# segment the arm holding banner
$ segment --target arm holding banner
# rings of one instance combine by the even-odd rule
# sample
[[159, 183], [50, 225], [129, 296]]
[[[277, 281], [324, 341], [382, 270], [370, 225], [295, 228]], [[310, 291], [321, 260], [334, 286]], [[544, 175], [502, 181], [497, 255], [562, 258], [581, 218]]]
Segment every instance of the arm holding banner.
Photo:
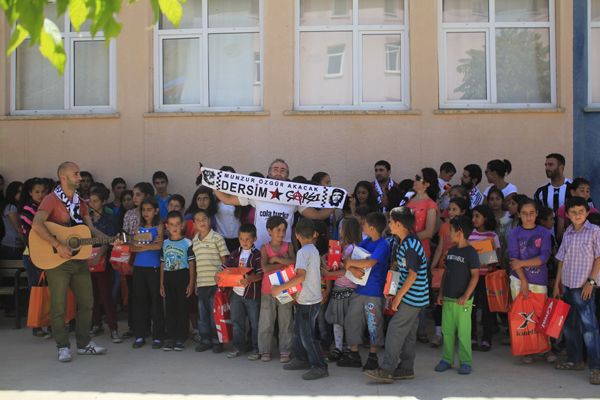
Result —
[[213, 192], [218, 199], [225, 204], [230, 205], [236, 206], [240, 206], [241, 205], [238, 197], [233, 195], [227, 194], [224, 193], [217, 190], [213, 190]]

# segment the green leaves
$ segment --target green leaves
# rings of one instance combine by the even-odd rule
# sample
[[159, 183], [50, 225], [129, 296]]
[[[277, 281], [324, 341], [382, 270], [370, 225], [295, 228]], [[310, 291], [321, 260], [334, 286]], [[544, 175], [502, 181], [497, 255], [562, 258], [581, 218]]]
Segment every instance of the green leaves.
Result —
[[[93, 36], [102, 31], [107, 42], [116, 37], [120, 34], [122, 26], [116, 18], [121, 10], [122, 0], [0, 0], [0, 7], [4, 12], [10, 26], [14, 26], [8, 47], [7, 56], [11, 54], [27, 39], [30, 45], [39, 45], [39, 52], [51, 62], [56, 69], [62, 74], [66, 63], [66, 55], [61, 37], [61, 30], [49, 19], [45, 18], [45, 12], [56, 9], [55, 15], [62, 16], [67, 12], [73, 28], [77, 31], [89, 20], [89, 32]], [[149, 0], [154, 15], [153, 22], [157, 23], [162, 12], [173, 25], [178, 26], [183, 14], [183, 4], [186, 0]], [[51, 7], [48, 6], [51, 1], [55, 5]], [[132, 3], [140, 0], [127, 0]]]
[[63, 73], [66, 60], [66, 54], [63, 45], [60, 32], [57, 26], [51, 21], [45, 18], [43, 29], [40, 36], [40, 43], [39, 50], [42, 55], [49, 60], [58, 71], [61, 76]]

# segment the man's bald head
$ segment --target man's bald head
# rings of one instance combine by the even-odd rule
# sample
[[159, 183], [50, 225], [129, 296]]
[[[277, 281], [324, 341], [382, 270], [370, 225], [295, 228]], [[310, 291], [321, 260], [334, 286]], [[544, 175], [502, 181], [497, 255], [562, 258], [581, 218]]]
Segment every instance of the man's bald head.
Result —
[[76, 163], [69, 161], [68, 161], [61, 163], [58, 168], [57, 173], [57, 174], [60, 181], [61, 176], [65, 176], [67, 174], [69, 170], [74, 169], [79, 169], [78, 165]]

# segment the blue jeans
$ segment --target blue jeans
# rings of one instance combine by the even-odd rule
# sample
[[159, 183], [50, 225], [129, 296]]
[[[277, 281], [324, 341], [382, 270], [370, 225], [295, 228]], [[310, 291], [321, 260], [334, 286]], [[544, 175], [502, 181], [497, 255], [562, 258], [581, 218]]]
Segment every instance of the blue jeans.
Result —
[[258, 330], [260, 303], [260, 299], [247, 299], [235, 293], [232, 293], [230, 299], [230, 306], [233, 329], [233, 344], [235, 349], [242, 352], [246, 350], [246, 319], [248, 319], [250, 323], [251, 331], [252, 351], [258, 352]]
[[197, 287], [198, 309], [198, 330], [202, 343], [210, 343], [215, 344], [219, 343], [215, 324], [214, 313], [214, 299], [217, 287], [215, 286], [209, 286], [205, 287]]
[[598, 321], [596, 317], [595, 295], [594, 291], [588, 300], [583, 300], [581, 296], [582, 288], [573, 289], [564, 287], [564, 299], [571, 307], [565, 324], [564, 333], [567, 347], [568, 361], [575, 363], [583, 362], [583, 342], [587, 349], [587, 358], [589, 369], [600, 369], [600, 337]]
[[295, 307], [294, 332], [293, 353], [296, 358], [301, 361], [307, 361], [311, 366], [316, 368], [327, 369], [327, 365], [321, 353], [320, 345], [316, 329], [317, 319], [321, 305], [319, 303], [311, 305], [305, 305], [297, 304]]

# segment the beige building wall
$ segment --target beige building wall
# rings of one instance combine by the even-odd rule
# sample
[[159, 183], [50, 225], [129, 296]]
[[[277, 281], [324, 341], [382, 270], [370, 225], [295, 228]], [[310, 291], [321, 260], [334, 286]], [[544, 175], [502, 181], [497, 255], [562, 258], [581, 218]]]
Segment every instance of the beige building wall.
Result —
[[[171, 191], [191, 196], [198, 160], [209, 166], [233, 165], [238, 172], [265, 171], [273, 157], [282, 157], [289, 162], [292, 176], [301, 174], [310, 178], [312, 173], [321, 170], [331, 173], [333, 184], [351, 189], [359, 179], [372, 179], [375, 160], [386, 159], [391, 162], [394, 178], [412, 177], [422, 167], [431, 166], [437, 169], [444, 160], [453, 161], [460, 171], [466, 163], [479, 163], [484, 168], [487, 161], [494, 158], [509, 158], [515, 171], [507, 178], [523, 192], [531, 194], [544, 180], [544, 156], [550, 152], [562, 152], [568, 159], [567, 175], [571, 174], [573, 138], [572, 107], [572, 0], [556, 1], [557, 75], [558, 109], [528, 112], [504, 110], [472, 111], [439, 111], [438, 106], [437, 0], [410, 1], [410, 36], [411, 110], [406, 112], [294, 112], [294, 2], [290, 0], [264, 0], [264, 112], [229, 114], [161, 114], [153, 112], [153, 35], [150, 29], [151, 9], [148, 1], [125, 6], [120, 17], [124, 27], [117, 41], [117, 114], [99, 117], [0, 117], [0, 171], [7, 181], [54, 174], [56, 166], [63, 160], [76, 160], [83, 169], [91, 171], [96, 179], [109, 184], [112, 177], [121, 176], [131, 185], [140, 180], [149, 180], [153, 171], [163, 169], [171, 179]], [[9, 114], [9, 59], [0, 61], [0, 114]], [[4, 54], [9, 30], [2, 19], [0, 52]]]

